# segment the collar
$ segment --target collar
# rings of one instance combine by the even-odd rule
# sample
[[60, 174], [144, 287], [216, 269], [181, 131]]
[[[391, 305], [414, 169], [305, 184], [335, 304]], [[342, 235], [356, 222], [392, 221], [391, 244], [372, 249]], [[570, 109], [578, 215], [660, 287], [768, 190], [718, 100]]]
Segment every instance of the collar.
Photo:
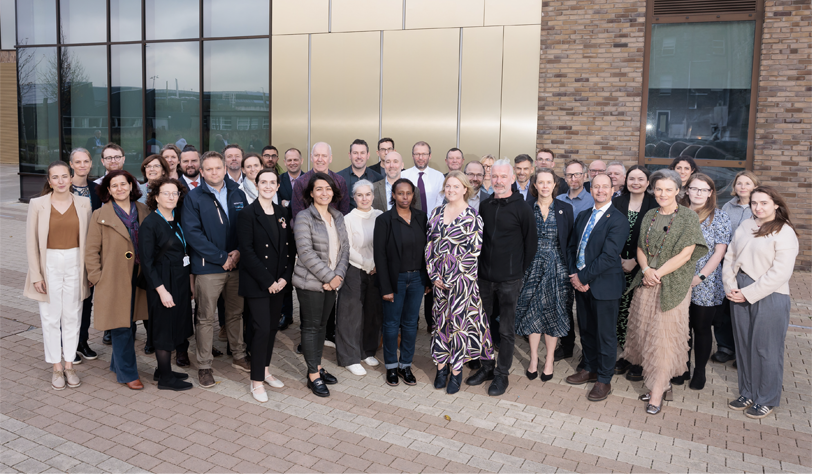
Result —
[[594, 205], [592, 209], [595, 210], [597, 210], [603, 213], [607, 211], [610, 205], [611, 206], [612, 205], [612, 201], [608, 201], [605, 205], [600, 208], [597, 208], [594, 203]]
[[591, 195], [589, 194], [583, 186], [579, 194], [574, 198], [570, 198], [569, 191], [565, 193], [564, 193], [567, 198], [567, 199], [571, 200], [580, 199], [584, 199], [586, 194], [587, 195]]

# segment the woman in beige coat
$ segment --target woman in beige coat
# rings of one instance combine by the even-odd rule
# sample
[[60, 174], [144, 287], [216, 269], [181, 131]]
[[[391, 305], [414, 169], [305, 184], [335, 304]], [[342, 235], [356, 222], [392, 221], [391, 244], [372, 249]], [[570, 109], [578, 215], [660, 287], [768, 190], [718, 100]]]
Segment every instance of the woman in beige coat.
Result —
[[97, 190], [100, 200], [105, 204], [93, 213], [89, 227], [85, 257], [88, 281], [95, 286], [94, 305], [94, 327], [98, 330], [111, 330], [112, 344], [111, 371], [116, 373], [117, 381], [134, 390], [141, 390], [143, 386], [138, 377], [134, 346], [134, 321], [148, 319], [146, 292], [136, 285], [140, 272], [138, 249], [138, 226], [149, 213], [148, 207], [136, 201], [141, 197], [136, 179], [127, 171], [119, 170], [108, 173]]
[[[27, 257], [29, 266], [23, 295], [39, 302], [46, 362], [53, 364], [52, 387], [56, 390], [63, 390], [66, 385], [72, 388], [79, 387], [81, 383], [73, 368], [78, 342], [81, 319], [82, 303], [88, 292], [87, 278], [84, 269], [84, 256], [85, 242], [91, 211], [89, 198], [74, 196], [71, 192], [71, 180], [70, 169], [65, 162], [58, 161], [50, 164], [47, 171], [47, 180], [41, 196], [30, 200], [27, 221]], [[65, 364], [64, 371], [61, 362], [64, 354]]]

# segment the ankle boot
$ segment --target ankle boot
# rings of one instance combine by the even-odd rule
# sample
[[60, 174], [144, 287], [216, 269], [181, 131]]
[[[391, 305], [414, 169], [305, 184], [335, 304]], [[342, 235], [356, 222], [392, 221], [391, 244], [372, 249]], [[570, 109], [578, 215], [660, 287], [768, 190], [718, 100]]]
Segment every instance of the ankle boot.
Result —
[[474, 386], [482, 384], [486, 381], [494, 379], [494, 375], [495, 361], [482, 360], [480, 369], [471, 376], [467, 378], [465, 382], [467, 385]]
[[436, 375], [434, 382], [434, 389], [442, 389], [446, 387], [450, 372], [448, 363], [446, 364], [443, 369], [438, 369]]

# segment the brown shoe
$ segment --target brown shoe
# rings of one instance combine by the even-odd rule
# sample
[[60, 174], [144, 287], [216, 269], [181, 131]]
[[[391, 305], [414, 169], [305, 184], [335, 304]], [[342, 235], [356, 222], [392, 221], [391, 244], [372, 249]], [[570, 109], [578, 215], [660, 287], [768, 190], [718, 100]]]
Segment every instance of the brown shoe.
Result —
[[144, 387], [140, 379], [136, 379], [136, 380], [126, 383], [125, 385], [132, 390], [142, 390]]
[[212, 369], [200, 369], [198, 374], [199, 378], [199, 383], [201, 387], [206, 388], [210, 388], [215, 386], [215, 381], [213, 375]]
[[597, 373], [593, 372], [589, 372], [583, 369], [578, 372], [567, 377], [565, 380], [568, 384], [575, 385], [579, 385], [584, 384], [590, 382], [597, 382]]
[[188, 352], [179, 352], [177, 353], [176, 354], [176, 365], [179, 367], [186, 367], [190, 366], [190, 362], [188, 354]]
[[221, 341], [228, 341], [227, 331], [225, 326], [221, 327], [218, 335], [218, 339]]
[[246, 358], [238, 359], [234, 358], [232, 364], [233, 367], [237, 369], [245, 372], [250, 373], [251, 370], [250, 365]]
[[598, 401], [605, 400], [609, 395], [612, 391], [611, 384], [607, 383], [596, 382], [594, 386], [586, 398], [590, 401]]

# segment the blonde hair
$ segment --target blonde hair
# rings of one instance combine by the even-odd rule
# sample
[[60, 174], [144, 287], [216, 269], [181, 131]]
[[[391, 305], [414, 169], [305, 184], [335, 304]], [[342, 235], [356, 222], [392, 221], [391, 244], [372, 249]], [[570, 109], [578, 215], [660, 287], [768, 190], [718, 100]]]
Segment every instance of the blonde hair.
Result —
[[489, 154], [485, 154], [487, 155], [482, 156], [479, 162], [484, 165], [487, 160], [491, 160], [492, 164], [497, 160], [496, 159], [493, 155]]
[[751, 171], [747, 170], [744, 170], [737, 173], [731, 183], [731, 189], [730, 194], [733, 196], [737, 196], [736, 191], [736, 184], [739, 178], [744, 176], [750, 179], [753, 183], [755, 188], [760, 186], [760, 181], [758, 177]]
[[443, 182], [443, 189], [445, 190], [446, 184], [450, 178], [454, 178], [458, 180], [464, 186], [466, 190], [464, 194], [464, 200], [467, 201], [472, 197], [474, 193], [474, 189], [466, 176], [463, 172], [455, 170], [456, 171], [450, 171], [446, 176]]

